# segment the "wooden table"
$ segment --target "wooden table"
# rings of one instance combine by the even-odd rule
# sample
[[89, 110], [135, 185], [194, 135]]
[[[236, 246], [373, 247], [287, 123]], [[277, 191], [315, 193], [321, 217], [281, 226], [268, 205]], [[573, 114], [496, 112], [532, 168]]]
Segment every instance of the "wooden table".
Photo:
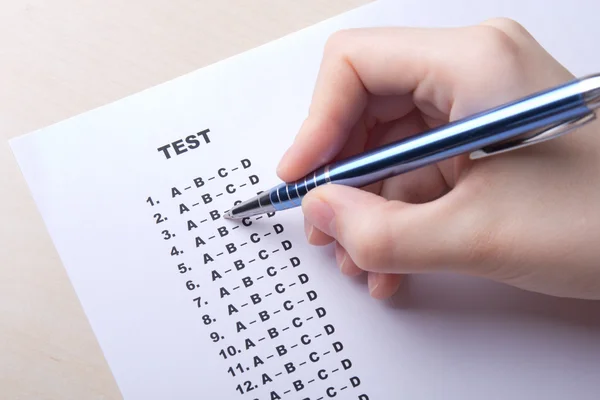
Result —
[[0, 203], [0, 399], [121, 399], [119, 391], [8, 146], [6, 140], [102, 105], [277, 38], [367, 2], [369, 0], [164, 0], [128, 1], [106, 0], [3, 0], [0, 9], [0, 150], [1, 192]]

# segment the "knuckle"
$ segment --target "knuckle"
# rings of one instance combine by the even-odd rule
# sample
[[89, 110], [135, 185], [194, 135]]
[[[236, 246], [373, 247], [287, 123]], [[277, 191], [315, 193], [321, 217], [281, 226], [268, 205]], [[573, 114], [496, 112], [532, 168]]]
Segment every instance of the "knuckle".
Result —
[[351, 35], [351, 29], [344, 29], [337, 31], [330, 35], [325, 44], [325, 55], [337, 54], [343, 51], [343, 50], [350, 39], [349, 38]]
[[480, 57], [486, 61], [494, 63], [502, 68], [511, 67], [518, 67], [521, 54], [520, 44], [504, 31], [495, 27], [489, 26], [482, 26], [479, 31], [477, 39], [474, 44], [475, 45]]
[[[521, 47], [521, 45], [503, 31], [495, 27], [486, 25], [482, 25], [474, 28], [469, 37], [470, 43], [470, 52], [469, 57], [472, 61], [469, 68], [474, 68], [470, 77], [464, 79], [475, 86], [494, 87], [507, 83], [513, 86], [520, 86], [520, 82], [524, 81], [527, 68], [527, 51]], [[494, 80], [490, 82], [490, 76], [495, 76]]]
[[514, 40], [518, 40], [522, 38], [530, 38], [531, 36], [525, 27], [517, 21], [513, 19], [504, 17], [499, 17], [497, 18], [493, 18], [486, 21], [487, 25], [494, 27], [502, 31]]

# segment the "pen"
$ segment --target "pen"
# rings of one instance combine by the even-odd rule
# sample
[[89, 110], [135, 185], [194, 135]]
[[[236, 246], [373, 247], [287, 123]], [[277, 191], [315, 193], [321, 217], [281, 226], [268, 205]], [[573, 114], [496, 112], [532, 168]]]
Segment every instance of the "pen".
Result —
[[471, 159], [477, 159], [502, 153], [549, 140], [570, 132], [595, 119], [595, 109], [600, 108], [600, 73], [576, 79], [561, 85], [422, 133], [324, 166], [294, 182], [280, 184], [236, 205], [225, 213], [225, 218], [235, 219], [284, 210], [300, 206], [303, 197], [312, 189], [327, 184], [336, 184], [360, 187], [460, 155], [469, 153]]

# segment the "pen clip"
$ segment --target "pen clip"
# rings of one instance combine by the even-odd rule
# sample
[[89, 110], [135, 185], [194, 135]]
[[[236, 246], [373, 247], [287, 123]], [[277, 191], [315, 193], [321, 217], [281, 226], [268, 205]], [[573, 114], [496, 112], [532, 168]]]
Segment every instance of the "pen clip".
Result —
[[495, 146], [490, 146], [490, 148], [477, 150], [470, 153], [470, 159], [475, 160], [503, 153], [522, 148], [549, 140], [563, 135], [581, 127], [586, 124], [596, 119], [596, 115], [593, 111], [581, 117], [575, 118], [543, 129], [534, 135], [526, 138], [514, 140], [506, 143]]

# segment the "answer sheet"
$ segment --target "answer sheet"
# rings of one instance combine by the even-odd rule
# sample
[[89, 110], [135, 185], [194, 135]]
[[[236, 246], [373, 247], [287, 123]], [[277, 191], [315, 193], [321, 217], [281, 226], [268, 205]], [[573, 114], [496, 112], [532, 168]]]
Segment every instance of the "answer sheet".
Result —
[[417, 2], [383, 1], [368, 5], [248, 52], [10, 142], [42, 216], [125, 399], [302, 399], [306, 400], [341, 399], [560, 398], [577, 393], [576, 398], [597, 398], [600, 348], [597, 306], [546, 298], [488, 282], [445, 275], [411, 279], [403, 294], [386, 303], [370, 299], [364, 282], [343, 277], [336, 268], [332, 247], [315, 248], [306, 244], [300, 209], [233, 221], [223, 219], [223, 213], [234, 204], [278, 183], [274, 168], [306, 116], [325, 41], [331, 32], [348, 27], [388, 25], [475, 23], [498, 13], [474, 6], [468, 19], [453, 7], [439, 5], [439, 16], [424, 16]]

